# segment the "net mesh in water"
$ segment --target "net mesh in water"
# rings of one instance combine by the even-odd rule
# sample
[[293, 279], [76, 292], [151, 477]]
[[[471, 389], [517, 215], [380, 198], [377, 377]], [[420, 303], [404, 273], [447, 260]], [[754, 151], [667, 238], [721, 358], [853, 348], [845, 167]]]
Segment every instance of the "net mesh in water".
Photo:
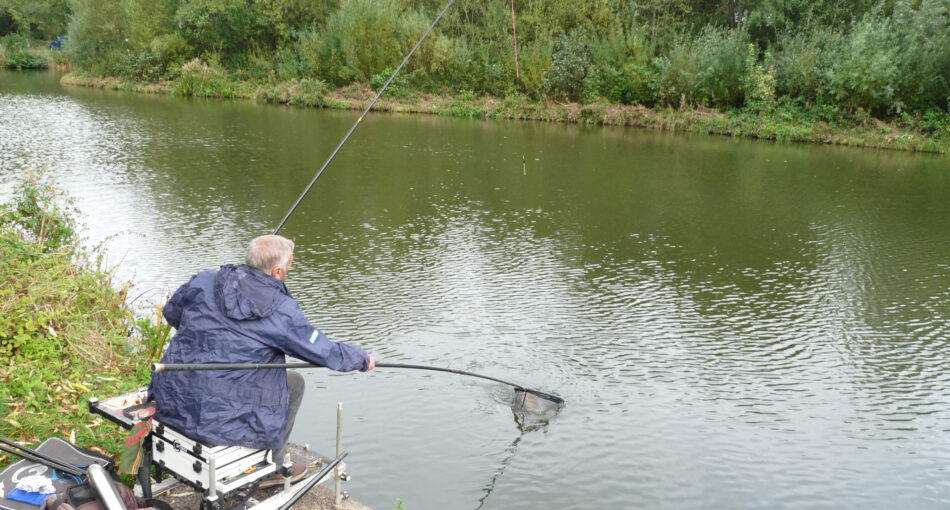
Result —
[[565, 401], [554, 395], [522, 388], [515, 388], [514, 407], [536, 414], [544, 414], [556, 409]]

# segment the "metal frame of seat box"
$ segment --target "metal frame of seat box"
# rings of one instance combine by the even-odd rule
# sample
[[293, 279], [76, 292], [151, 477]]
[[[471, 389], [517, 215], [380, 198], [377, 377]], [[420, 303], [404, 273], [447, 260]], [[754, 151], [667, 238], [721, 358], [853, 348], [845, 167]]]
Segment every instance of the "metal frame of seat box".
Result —
[[[328, 469], [330, 465], [295, 485], [289, 484], [290, 463], [280, 467], [273, 463], [272, 451], [235, 446], [215, 446], [191, 439], [172, 427], [153, 419], [151, 432], [144, 440], [144, 458], [137, 475], [143, 498], [151, 498], [153, 490], [160, 491], [179, 481], [204, 494], [201, 505], [202, 510], [219, 510], [224, 505], [238, 500], [245, 505], [249, 502], [255, 503], [254, 508], [260, 510], [276, 509], [291, 504], [314, 486], [332, 475], [337, 476], [343, 469], [341, 461], [345, 452], [330, 463], [335, 470]], [[138, 421], [137, 412], [148, 405], [146, 387], [135, 391], [104, 400], [92, 397], [89, 402], [89, 412], [100, 415], [126, 429], [131, 429]], [[283, 474], [285, 479], [283, 490], [261, 501], [252, 500], [249, 496], [262, 480], [277, 473]], [[151, 465], [156, 466], [156, 486], [151, 483]], [[172, 477], [163, 481], [165, 472]]]

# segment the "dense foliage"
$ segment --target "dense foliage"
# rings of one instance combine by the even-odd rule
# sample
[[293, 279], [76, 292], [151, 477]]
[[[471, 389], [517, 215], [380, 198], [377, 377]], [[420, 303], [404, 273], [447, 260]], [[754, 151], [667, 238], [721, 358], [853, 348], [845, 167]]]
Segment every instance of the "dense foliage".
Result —
[[[537, 99], [658, 106], [768, 109], [780, 99], [818, 110], [830, 105], [849, 115], [861, 110], [879, 118], [898, 118], [906, 114], [944, 119], [950, 107], [950, 4], [945, 0], [589, 0], [523, 0], [515, 2], [520, 74], [516, 77], [510, 2], [458, 0], [406, 69], [403, 89], [437, 93], [506, 96], [520, 94]], [[197, 69], [202, 80], [277, 82], [310, 79], [334, 88], [355, 82], [370, 83], [396, 65], [442, 6], [441, 0], [69, 0], [69, 50], [79, 68], [95, 75], [112, 75], [138, 81], [175, 80]], [[49, 20], [51, 9], [38, 9], [27, 22], [22, 4], [62, 6], [62, 0], [0, 0], [0, 11], [6, 6], [8, 28], [28, 24], [33, 32], [49, 35], [58, 22]], [[190, 93], [194, 83], [177, 87], [178, 93]]]
[[14, 69], [37, 69], [46, 67], [47, 61], [37, 56], [35, 52], [29, 49], [25, 38], [15, 33], [11, 33], [0, 38], [0, 69], [6, 67]]
[[[148, 318], [138, 320], [144, 337], [129, 337], [136, 317], [127, 302], [125, 287], [115, 288], [110, 270], [102, 267], [98, 257], [80, 247], [75, 209], [54, 188], [35, 179], [27, 179], [18, 187], [13, 202], [0, 205], [0, 361], [0, 435], [34, 445], [48, 437], [59, 436], [86, 446], [99, 445], [108, 453], [117, 451], [125, 431], [89, 415], [85, 403], [90, 396], [109, 397], [139, 386], [148, 380], [148, 360], [160, 354], [168, 334], [167, 325], [155, 324]], [[0, 453], [0, 467], [15, 459]]]
[[32, 38], [37, 37], [42, 40], [48, 41], [64, 33], [66, 28], [71, 11], [67, 0], [0, 0], [0, 35], [5, 35], [11, 33], [18, 33], [24, 37], [28, 46], [32, 46]]

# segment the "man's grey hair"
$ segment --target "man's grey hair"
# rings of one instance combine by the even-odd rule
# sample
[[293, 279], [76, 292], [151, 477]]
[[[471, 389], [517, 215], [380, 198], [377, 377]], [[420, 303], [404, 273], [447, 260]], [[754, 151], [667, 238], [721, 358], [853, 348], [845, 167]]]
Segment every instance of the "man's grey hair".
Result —
[[247, 265], [269, 274], [276, 267], [286, 268], [294, 249], [294, 244], [291, 240], [279, 235], [263, 235], [252, 240], [247, 251], [246, 260]]

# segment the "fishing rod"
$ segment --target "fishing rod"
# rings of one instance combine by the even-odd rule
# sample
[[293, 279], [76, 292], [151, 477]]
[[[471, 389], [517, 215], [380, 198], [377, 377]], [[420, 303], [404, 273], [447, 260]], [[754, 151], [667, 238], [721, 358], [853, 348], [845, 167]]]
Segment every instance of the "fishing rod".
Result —
[[52, 458], [32, 449], [26, 448], [14, 442], [0, 436], [0, 451], [16, 455], [28, 460], [39, 463], [71, 475], [79, 477], [83, 477], [86, 473], [77, 466], [69, 465]]
[[[152, 373], [176, 371], [223, 370], [285, 369], [290, 368], [322, 368], [322, 365], [311, 363], [194, 363], [178, 364], [152, 363]], [[415, 369], [452, 373], [485, 379], [511, 386], [518, 392], [530, 395], [554, 404], [564, 404], [564, 399], [550, 393], [527, 388], [517, 384], [481, 374], [453, 369], [420, 365], [387, 363], [376, 363], [375, 368], [392, 368]], [[525, 406], [524, 395], [522, 395], [522, 402], [518, 405]]]
[[[299, 196], [272, 233], [277, 235], [284, 225], [360, 124], [363, 119], [378, 101], [390, 84], [452, 5], [455, 0], [449, 0], [441, 11], [378, 92], [374, 98], [361, 114]], [[552, 394], [526, 388], [520, 385], [483, 375], [452, 369], [414, 365], [376, 363], [377, 368], [401, 368], [420, 369], [453, 373], [486, 379], [515, 387], [516, 400], [520, 400], [520, 406], [537, 410], [545, 410], [550, 406], [564, 403], [563, 399]], [[303, 363], [291, 364], [152, 364], [153, 372], [182, 370], [259, 369], [317, 367], [321, 365]], [[528, 395], [537, 397], [529, 402]]]
[[334, 150], [326, 161], [300, 195], [287, 213], [274, 230], [273, 234], [278, 234], [281, 229], [308, 193], [318, 179], [326, 169], [359, 125], [362, 120], [378, 101], [384, 92], [396, 76], [419, 47], [423, 41], [433, 29], [454, 2], [456, 0], [449, 0], [449, 1], [432, 23], [381, 88], [375, 97], [362, 113]]

